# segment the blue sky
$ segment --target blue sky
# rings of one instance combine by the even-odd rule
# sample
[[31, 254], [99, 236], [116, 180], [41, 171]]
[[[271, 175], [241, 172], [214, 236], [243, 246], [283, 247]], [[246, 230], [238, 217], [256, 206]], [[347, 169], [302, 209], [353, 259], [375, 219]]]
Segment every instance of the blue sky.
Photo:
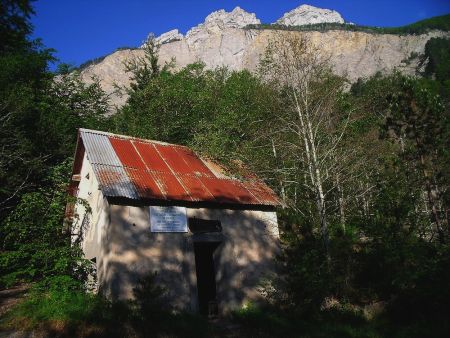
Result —
[[63, 62], [78, 65], [90, 59], [110, 53], [119, 47], [140, 45], [150, 31], [158, 35], [172, 29], [177, 28], [183, 33], [203, 21], [210, 12], [220, 9], [231, 11], [235, 6], [239, 6], [249, 12], [254, 12], [263, 23], [273, 22], [286, 12], [304, 3], [319, 7], [333, 9], [341, 13], [345, 20], [360, 24], [374, 26], [400, 26], [426, 18], [450, 13], [450, 0], [311, 0], [307, 1], [273, 0], [169, 0], [162, 1], [156, 0], [39, 0], [34, 3], [36, 14], [32, 21], [35, 27], [34, 36], [42, 38], [45, 45], [57, 50], [56, 56]]

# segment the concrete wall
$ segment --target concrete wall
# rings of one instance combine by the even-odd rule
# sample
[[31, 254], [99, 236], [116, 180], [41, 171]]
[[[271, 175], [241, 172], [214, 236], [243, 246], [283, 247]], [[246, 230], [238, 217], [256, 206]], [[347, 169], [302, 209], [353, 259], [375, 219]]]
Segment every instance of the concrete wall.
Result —
[[179, 233], [151, 233], [150, 228], [148, 207], [135, 207], [116, 205], [111, 205], [111, 225], [106, 234], [104, 244], [104, 252], [108, 262], [107, 273], [102, 284], [102, 291], [111, 298], [124, 299], [133, 297], [132, 290], [139, 278], [151, 272], [158, 272], [158, 282], [167, 287], [169, 292], [168, 296], [171, 301], [173, 307], [182, 309], [189, 308], [195, 309], [196, 305], [190, 303], [192, 296], [191, 284], [195, 282], [195, 266], [193, 246], [189, 234]]
[[78, 193], [77, 195], [78, 201], [75, 208], [75, 215], [72, 227], [72, 243], [78, 242], [83, 250], [86, 259], [92, 260], [96, 259], [97, 279], [97, 283], [101, 285], [106, 271], [107, 261], [103, 251], [104, 245], [104, 238], [106, 231], [110, 224], [110, 207], [108, 202], [99, 189], [99, 185], [92, 168], [85, 154], [80, 174], [81, 178], [78, 188]]
[[[149, 206], [128, 206], [109, 203], [98, 188], [98, 184], [90, 164], [85, 157], [82, 166], [78, 197], [86, 201], [90, 208], [90, 212], [81, 204], [77, 204], [76, 211], [78, 218], [74, 224], [73, 230], [77, 234], [83, 233], [81, 243], [86, 259], [96, 258], [99, 291], [109, 297], [116, 299], [127, 299], [133, 296], [133, 288], [140, 277], [152, 272], [158, 272], [157, 281], [168, 289], [168, 302], [173, 308], [194, 311], [198, 311], [194, 244], [193, 233], [154, 233], [150, 231]], [[217, 297], [219, 302], [219, 311], [224, 313], [242, 306], [245, 302], [259, 299], [258, 284], [264, 275], [273, 272], [275, 256], [279, 248], [279, 236], [276, 212], [265, 211], [194, 208], [187, 208], [187, 218], [199, 218], [221, 221], [223, 242], [216, 250], [214, 257], [216, 270]]]
[[[149, 207], [136, 207], [117, 205], [110, 205], [111, 224], [105, 238], [104, 250], [108, 263], [107, 272], [101, 289], [113, 298], [132, 298], [132, 289], [139, 277], [155, 270], [158, 274], [158, 281], [168, 289], [168, 300], [174, 308], [197, 311], [197, 299], [196, 276], [193, 237], [191, 233], [154, 233], [150, 232]], [[276, 212], [220, 209], [187, 208], [187, 214], [189, 218], [220, 220], [222, 225], [223, 242], [215, 252], [217, 295], [219, 302], [219, 309], [222, 313], [241, 307], [246, 301], [257, 300], [260, 296], [257, 290], [258, 284], [264, 275], [273, 271], [273, 260], [278, 250], [279, 240]]]

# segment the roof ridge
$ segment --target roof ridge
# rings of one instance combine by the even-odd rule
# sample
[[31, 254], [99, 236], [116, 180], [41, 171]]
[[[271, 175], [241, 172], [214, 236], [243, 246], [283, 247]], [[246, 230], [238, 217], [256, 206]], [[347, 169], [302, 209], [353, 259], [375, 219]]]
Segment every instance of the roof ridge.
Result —
[[84, 128], [78, 128], [79, 132], [83, 132], [88, 133], [102, 135], [111, 137], [115, 138], [131, 140], [137, 141], [145, 143], [159, 144], [159, 145], [176, 147], [185, 148], [191, 150], [188, 146], [170, 143], [162, 141], [141, 138], [108, 132], [90, 129]]

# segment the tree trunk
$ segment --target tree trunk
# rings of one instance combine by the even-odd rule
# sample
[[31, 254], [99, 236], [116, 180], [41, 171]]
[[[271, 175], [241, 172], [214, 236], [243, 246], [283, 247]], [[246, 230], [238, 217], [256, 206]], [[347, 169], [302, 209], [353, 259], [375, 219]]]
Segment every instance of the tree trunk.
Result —
[[339, 175], [336, 175], [336, 184], [338, 195], [338, 199], [339, 209], [340, 221], [344, 232], [344, 234], [346, 230], [345, 223], [346, 220], [345, 215], [345, 205], [343, 189], [340, 182]]

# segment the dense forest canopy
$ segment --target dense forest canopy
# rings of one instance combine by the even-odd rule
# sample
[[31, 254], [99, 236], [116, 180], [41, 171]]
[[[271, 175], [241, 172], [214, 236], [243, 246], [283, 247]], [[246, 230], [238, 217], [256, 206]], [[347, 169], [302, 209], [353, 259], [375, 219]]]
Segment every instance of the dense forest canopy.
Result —
[[[84, 298], [90, 265], [77, 247], [70, 244], [70, 229], [64, 229], [64, 210], [67, 199], [66, 191], [78, 128], [90, 128], [191, 146], [203, 155], [227, 165], [237, 178], [246, 167], [259, 174], [284, 200], [289, 207], [279, 210], [283, 251], [279, 261], [280, 274], [264, 282], [267, 311], [251, 310], [240, 317], [242, 325], [250, 325], [249, 335], [273, 335], [296, 332], [296, 323], [330, 321], [345, 323], [375, 317], [366, 311], [372, 304], [382, 304], [381, 327], [370, 327], [375, 336], [446, 334], [450, 332], [448, 321], [450, 270], [449, 220], [450, 194], [450, 87], [449, 68], [450, 42], [445, 39], [431, 39], [426, 46], [426, 67], [420, 77], [408, 77], [398, 73], [375, 76], [350, 85], [345, 78], [334, 75], [325, 54], [297, 34], [272, 41], [257, 72], [233, 71], [225, 68], [207, 69], [199, 62], [175, 71], [173, 64], [158, 65], [158, 46], [153, 38], [145, 46], [145, 58], [126, 65], [133, 81], [126, 105], [113, 115], [109, 115], [108, 98], [96, 81], [89, 85], [82, 82], [77, 71], [65, 65], [53, 73], [47, 68], [54, 59], [52, 50], [30, 38], [32, 7], [28, 1], [1, 1], [0, 60], [0, 286], [4, 288], [25, 282], [37, 283], [37, 295], [46, 294], [47, 306], [70, 307], [60, 299], [82, 299], [92, 305], [92, 298]], [[155, 300], [162, 289], [150, 288], [147, 295], [152, 302], [137, 305], [158, 316], [152, 309], [161, 305]], [[115, 321], [113, 308], [103, 300], [95, 304], [111, 315], [101, 319]], [[39, 296], [26, 305], [40, 310]], [[99, 310], [86, 305], [83, 313]]]

